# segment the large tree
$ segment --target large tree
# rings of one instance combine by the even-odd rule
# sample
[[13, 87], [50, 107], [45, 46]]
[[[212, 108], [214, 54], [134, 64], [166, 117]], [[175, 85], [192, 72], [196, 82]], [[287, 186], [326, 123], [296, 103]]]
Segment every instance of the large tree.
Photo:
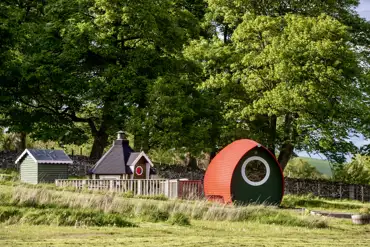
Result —
[[215, 33], [212, 39], [202, 39], [193, 42], [186, 52], [188, 56], [199, 62], [207, 79], [203, 84], [204, 89], [217, 90], [223, 103], [223, 114], [230, 124], [245, 130], [244, 136], [255, 139], [268, 147], [271, 152], [278, 154], [278, 159], [284, 168], [295, 149], [322, 152], [332, 159], [343, 160], [345, 152], [354, 151], [355, 147], [348, 139], [350, 132], [360, 131], [366, 117], [367, 84], [364, 75], [364, 66], [358, 66], [366, 62], [365, 49], [361, 49], [368, 41], [368, 36], [364, 33], [370, 26], [351, 9], [358, 1], [309, 1], [305, 2], [293, 1], [233, 1], [209, 0], [210, 11], [208, 18], [215, 28]]
[[[185, 1], [172, 1], [168, 0], [154, 1], [150, 0], [128, 1], [86, 0], [48, 1], [42, 8], [42, 14], [35, 20], [31, 20], [23, 25], [23, 40], [19, 43], [21, 58], [21, 76], [13, 93], [16, 98], [7, 119], [15, 126], [32, 126], [38, 137], [46, 139], [56, 139], [60, 136], [69, 135], [68, 141], [75, 141], [82, 138], [82, 134], [86, 133], [86, 126], [94, 139], [91, 157], [99, 158], [107, 144], [109, 134], [125, 126], [134, 108], [146, 107], [149, 86], [167, 74], [173, 74], [185, 69], [181, 56], [182, 46], [191, 38], [198, 34], [198, 19], [186, 8], [178, 8]], [[27, 124], [21, 123], [24, 118]]]

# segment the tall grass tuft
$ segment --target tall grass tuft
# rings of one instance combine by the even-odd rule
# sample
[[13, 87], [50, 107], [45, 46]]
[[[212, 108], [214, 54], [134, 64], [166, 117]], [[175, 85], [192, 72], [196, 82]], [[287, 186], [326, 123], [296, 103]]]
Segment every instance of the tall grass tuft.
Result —
[[192, 201], [170, 200], [163, 201], [147, 199], [125, 198], [115, 193], [97, 194], [87, 194], [82, 192], [54, 191], [42, 188], [40, 189], [32, 189], [19, 186], [15, 188], [10, 198], [8, 203], [15, 206], [42, 208], [77, 210], [91, 210], [99, 213], [112, 214], [117, 214], [123, 217], [153, 222], [165, 221], [176, 218], [180, 213], [190, 219], [214, 221], [246, 221], [292, 226], [315, 228], [327, 227], [327, 223], [320, 219], [316, 220], [312, 220], [312, 216], [308, 217], [304, 217], [294, 213], [284, 211], [271, 207], [260, 205], [240, 206], [224, 205], [202, 201]]
[[190, 220], [188, 216], [183, 213], [179, 212], [175, 212], [177, 213], [172, 214], [170, 218], [168, 220], [169, 223], [173, 225], [185, 226], [189, 226], [190, 224]]
[[89, 210], [53, 209], [43, 209], [21, 208], [20, 209], [13, 207], [0, 207], [0, 222], [8, 224], [17, 224], [15, 223], [38, 225], [47, 225], [70, 226], [105, 226], [128, 227], [133, 227], [137, 225], [128, 221], [119, 214], [106, 214]]

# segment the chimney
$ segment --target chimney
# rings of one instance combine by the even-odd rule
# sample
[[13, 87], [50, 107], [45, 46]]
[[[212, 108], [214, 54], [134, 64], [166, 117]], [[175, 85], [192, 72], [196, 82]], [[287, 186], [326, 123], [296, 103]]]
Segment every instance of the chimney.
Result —
[[122, 131], [118, 131], [117, 134], [117, 140], [124, 140], [125, 138], [125, 133]]

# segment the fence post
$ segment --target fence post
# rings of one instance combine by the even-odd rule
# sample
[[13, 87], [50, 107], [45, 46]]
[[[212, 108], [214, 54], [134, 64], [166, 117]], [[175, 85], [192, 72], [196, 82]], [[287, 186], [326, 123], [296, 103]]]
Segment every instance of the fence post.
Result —
[[364, 202], [364, 189], [362, 184], [361, 186], [361, 200], [363, 204]]
[[141, 195], [141, 191], [142, 185], [141, 187], [142, 184], [140, 179], [136, 180], [137, 182], [137, 195]]
[[170, 180], [167, 179], [165, 182], [164, 187], [164, 193], [166, 197], [170, 198], [171, 194], [171, 190], [170, 192], [171, 189], [170, 186], [171, 188], [170, 184]]
[[320, 182], [318, 182], [318, 195], [320, 198]]
[[113, 180], [110, 180], [109, 183], [109, 190], [112, 191], [113, 191]]

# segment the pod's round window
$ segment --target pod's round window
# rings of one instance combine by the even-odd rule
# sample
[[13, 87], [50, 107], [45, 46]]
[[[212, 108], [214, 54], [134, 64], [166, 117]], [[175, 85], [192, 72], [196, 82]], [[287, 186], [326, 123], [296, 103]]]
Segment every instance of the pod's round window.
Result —
[[143, 168], [139, 166], [137, 167], [136, 168], [136, 174], [140, 176], [141, 175], [143, 174]]
[[256, 156], [252, 156], [245, 160], [242, 166], [241, 170], [242, 176], [246, 183], [247, 183], [253, 186], [259, 186], [265, 183], [268, 179], [270, 175], [270, 168], [267, 162], [267, 161], [260, 157]]

